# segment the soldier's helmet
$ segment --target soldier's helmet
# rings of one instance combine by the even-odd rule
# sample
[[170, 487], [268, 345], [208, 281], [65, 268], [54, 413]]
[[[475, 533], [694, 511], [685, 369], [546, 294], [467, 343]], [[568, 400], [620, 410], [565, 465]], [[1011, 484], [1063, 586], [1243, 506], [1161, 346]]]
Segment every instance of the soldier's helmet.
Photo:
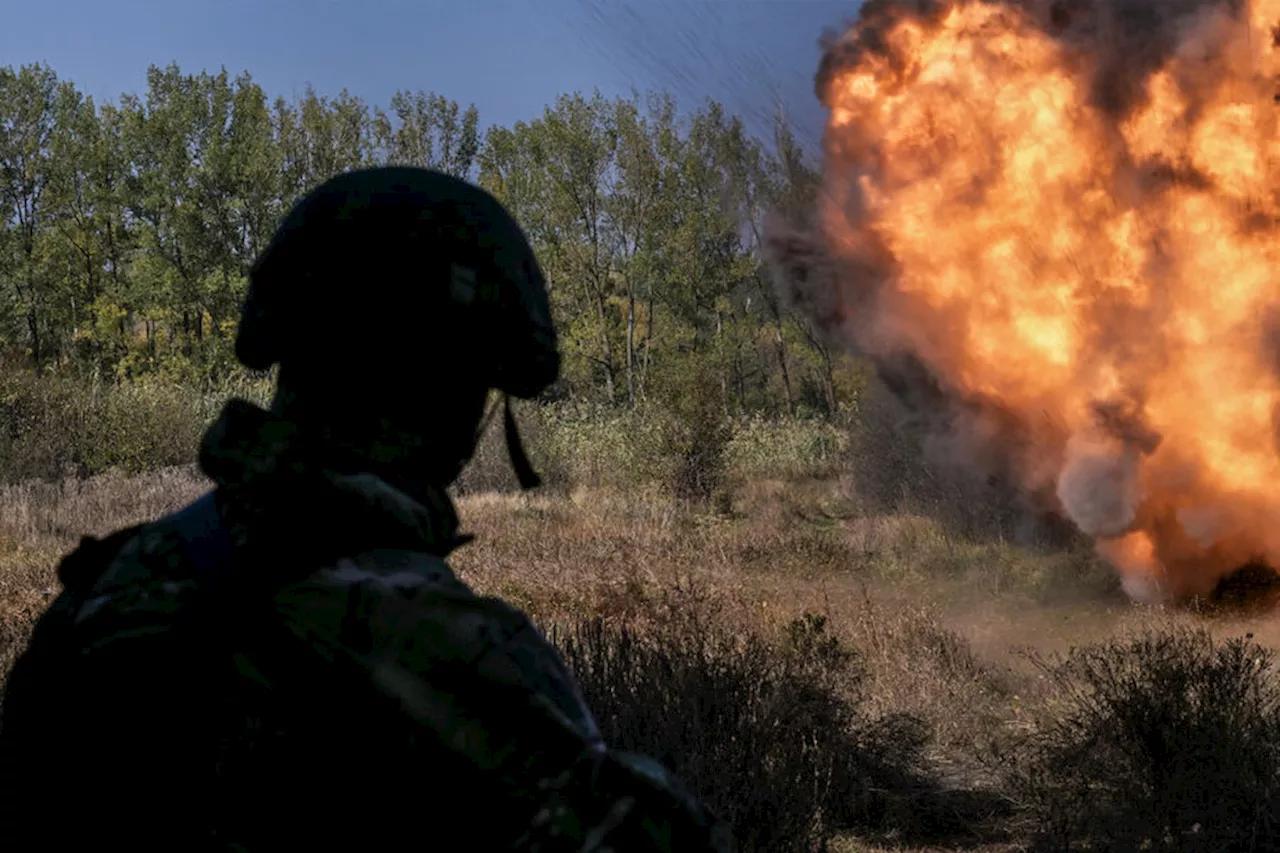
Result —
[[249, 369], [266, 370], [274, 364], [303, 363], [331, 368], [358, 363], [377, 373], [411, 371], [460, 373], [515, 397], [534, 398], [558, 378], [560, 359], [542, 271], [519, 224], [494, 196], [465, 181], [433, 170], [409, 167], [384, 167], [344, 172], [310, 191], [293, 207], [253, 267], [235, 346], [236, 356]]

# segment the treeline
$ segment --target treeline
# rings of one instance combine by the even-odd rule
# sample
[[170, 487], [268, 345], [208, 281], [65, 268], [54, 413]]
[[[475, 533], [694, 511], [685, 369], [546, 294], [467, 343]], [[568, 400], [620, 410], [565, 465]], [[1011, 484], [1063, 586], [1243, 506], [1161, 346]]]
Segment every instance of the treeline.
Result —
[[600, 95], [564, 94], [536, 120], [482, 130], [478, 113], [436, 93], [399, 91], [384, 110], [343, 91], [335, 99], [308, 90], [298, 99], [271, 98], [249, 75], [186, 73], [175, 65], [149, 68], [146, 93], [99, 104], [44, 64], [0, 69], [0, 357], [30, 370], [121, 382], [156, 376], [186, 382], [223, 381], [238, 373], [231, 346], [251, 264], [290, 205], [309, 188], [340, 171], [377, 164], [420, 164], [478, 181], [505, 201], [528, 230], [546, 269], [566, 357], [565, 376], [549, 397], [631, 407], [697, 376], [713, 378], [726, 414], [836, 412], [846, 394], [838, 358], [804, 321], [778, 302], [760, 257], [761, 224], [769, 209], [794, 217], [810, 209], [819, 178], [783, 122], [765, 145], [714, 101], [684, 113], [668, 93], [609, 100]]

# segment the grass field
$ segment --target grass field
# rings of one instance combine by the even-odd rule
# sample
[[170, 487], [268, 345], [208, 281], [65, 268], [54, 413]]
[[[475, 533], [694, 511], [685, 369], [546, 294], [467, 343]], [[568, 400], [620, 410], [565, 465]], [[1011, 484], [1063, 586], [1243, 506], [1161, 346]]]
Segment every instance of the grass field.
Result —
[[[1229, 679], [1253, 677], [1222, 662], [1222, 642], [1199, 648], [1187, 630], [1208, 627], [1219, 641], [1252, 633], [1262, 649], [1280, 641], [1274, 622], [1130, 606], [1110, 573], [1088, 550], [1053, 551], [958, 536], [923, 515], [863, 513], [849, 477], [745, 480], [713, 509], [678, 503], [657, 489], [604, 487], [550, 489], [537, 495], [473, 492], [458, 500], [465, 529], [479, 537], [452, 560], [467, 582], [525, 607], [563, 646], [614, 740], [661, 755], [735, 820], [747, 850], [802, 850], [830, 841], [834, 850], [1020, 849], [1057, 831], [1054, 796], [1066, 804], [1078, 789], [1069, 760], [1084, 739], [1127, 756], [1127, 772], [1142, 773], [1141, 725], [1182, 725], [1185, 743], [1213, 758], [1221, 741], [1254, 757], [1273, 749], [1270, 680], [1230, 695]], [[0, 665], [7, 667], [23, 644], [29, 625], [56, 592], [55, 561], [85, 533], [97, 534], [174, 510], [207, 487], [193, 468], [177, 467], [150, 473], [7, 486], [0, 492]], [[1193, 695], [1195, 679], [1211, 679], [1224, 696], [1191, 698], [1181, 718], [1161, 674], [1173, 653], [1172, 679]], [[1114, 665], [1109, 681], [1059, 661], [1053, 657], [1090, 644]], [[1236, 835], [1195, 846], [1196, 833], [1154, 841], [1153, 849], [1247, 849]], [[1147, 808], [1112, 780], [1090, 778], [1084, 786], [1131, 809]], [[1142, 843], [1115, 830], [1098, 849], [1140, 849]], [[1132, 713], [1145, 700], [1174, 715], [1155, 723]], [[1243, 792], [1255, 812], [1273, 810], [1269, 789]], [[697, 730], [711, 708], [730, 732]], [[1140, 645], [1143, 637], [1183, 642], [1171, 652]], [[1242, 746], [1222, 733], [1235, 727], [1252, 739]], [[1171, 827], [1184, 821], [1177, 813], [1160, 818]], [[1147, 785], [1146, 799], [1169, 798]], [[1076, 719], [1078, 732], [1058, 725]]]

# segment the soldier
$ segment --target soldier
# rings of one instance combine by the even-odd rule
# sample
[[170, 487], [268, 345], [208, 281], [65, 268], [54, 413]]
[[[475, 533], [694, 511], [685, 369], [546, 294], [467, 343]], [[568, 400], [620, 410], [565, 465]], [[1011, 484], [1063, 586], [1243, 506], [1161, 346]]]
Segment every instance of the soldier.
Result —
[[[89, 537], [58, 568], [64, 591], [42, 619], [8, 681], [0, 737], [0, 807], [6, 810], [5, 849], [121, 845], [123, 849], [378, 849], [415, 842], [428, 849], [603, 850], [721, 850], [728, 844], [721, 825], [657, 763], [609, 750], [560, 657], [523, 614], [496, 599], [477, 596], [452, 573], [444, 558], [465, 540], [446, 489], [476, 449], [490, 389], [531, 399], [557, 379], [559, 360], [542, 274], [522, 231], [494, 197], [463, 181], [423, 169], [385, 168], [346, 173], [318, 187], [295, 206], [255, 265], [236, 343], [236, 356], [250, 369], [280, 368], [271, 411], [232, 399], [202, 440], [200, 464], [216, 489], [177, 514], [97, 540]], [[525, 488], [535, 484], [507, 403], [504, 417], [513, 465]]]

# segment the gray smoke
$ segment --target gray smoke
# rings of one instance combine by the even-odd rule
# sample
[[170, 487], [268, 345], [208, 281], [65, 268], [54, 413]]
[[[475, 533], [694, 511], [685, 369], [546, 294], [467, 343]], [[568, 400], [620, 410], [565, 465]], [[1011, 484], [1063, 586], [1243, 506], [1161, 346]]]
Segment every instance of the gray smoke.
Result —
[[1112, 538], [1120, 536], [1130, 531], [1136, 519], [1141, 496], [1139, 478], [1141, 455], [1134, 447], [1110, 436], [1081, 434], [1072, 436], [1067, 443], [1065, 463], [1057, 482], [1057, 495], [1069, 516], [1084, 533], [1092, 537]]

